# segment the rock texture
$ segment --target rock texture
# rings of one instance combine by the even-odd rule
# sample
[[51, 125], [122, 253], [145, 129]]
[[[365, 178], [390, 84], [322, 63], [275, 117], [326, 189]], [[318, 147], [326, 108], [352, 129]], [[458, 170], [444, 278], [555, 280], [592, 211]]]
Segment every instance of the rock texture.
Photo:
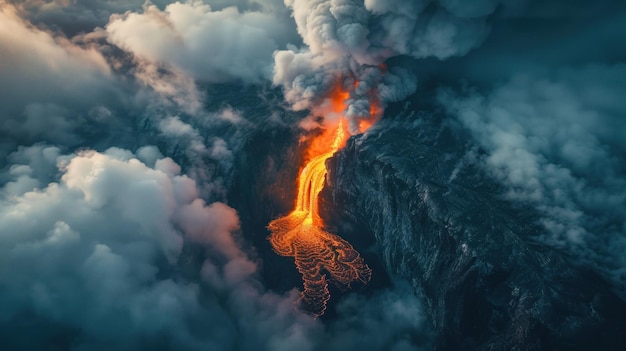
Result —
[[[387, 270], [408, 280], [424, 298], [432, 323], [438, 350], [588, 350], [593, 348], [605, 350], [623, 350], [626, 344], [626, 303], [611, 292], [610, 287], [593, 273], [574, 265], [562, 254], [536, 240], [542, 229], [534, 224], [537, 218], [531, 209], [513, 205], [498, 198], [502, 190], [475, 165], [480, 150], [470, 153], [462, 135], [451, 125], [432, 117], [406, 114], [397, 118], [384, 120], [364, 134], [350, 139], [346, 147], [326, 162], [329, 172], [321, 199], [327, 211], [323, 215], [329, 222], [346, 221], [366, 226], [374, 236]], [[359, 237], [346, 238], [358, 248]]]

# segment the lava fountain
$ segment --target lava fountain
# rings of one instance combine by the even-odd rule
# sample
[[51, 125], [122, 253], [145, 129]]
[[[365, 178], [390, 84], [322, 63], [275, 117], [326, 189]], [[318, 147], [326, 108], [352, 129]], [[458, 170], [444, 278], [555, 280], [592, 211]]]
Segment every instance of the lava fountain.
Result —
[[[286, 216], [274, 220], [267, 225], [271, 233], [268, 239], [278, 255], [294, 257], [296, 266], [303, 279], [303, 289], [300, 300], [303, 309], [316, 316], [322, 315], [330, 298], [328, 282], [332, 282], [341, 288], [349, 288], [352, 282], [360, 282], [365, 285], [371, 278], [371, 270], [350, 243], [338, 236], [323, 230], [324, 224], [319, 214], [318, 203], [318, 196], [323, 187], [327, 170], [324, 162], [344, 146], [349, 134], [343, 116], [335, 127], [329, 128], [312, 142], [308, 150], [309, 160], [300, 171], [298, 181], [298, 192], [295, 209]], [[342, 113], [346, 107], [344, 101], [349, 97], [349, 92], [337, 86], [330, 94], [330, 108], [335, 112]], [[370, 127], [368, 122], [364, 128]]]

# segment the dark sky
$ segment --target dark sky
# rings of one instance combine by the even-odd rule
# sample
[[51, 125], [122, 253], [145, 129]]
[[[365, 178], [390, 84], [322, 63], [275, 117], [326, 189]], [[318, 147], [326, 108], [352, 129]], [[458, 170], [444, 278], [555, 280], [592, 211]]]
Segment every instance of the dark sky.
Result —
[[[0, 339], [7, 349], [98, 350], [102, 349], [329, 350], [411, 350], [429, 348], [409, 335], [428, 334], [428, 322], [419, 298], [397, 278], [393, 288], [343, 297], [332, 320], [321, 322], [293, 308], [298, 288], [283, 294], [268, 290], [259, 277], [261, 263], [243, 248], [239, 215], [227, 202], [229, 178], [246, 136], [260, 129], [309, 124], [293, 120], [294, 111], [316, 111], [338, 77], [360, 80], [358, 88], [351, 94], [345, 115], [354, 125], [369, 114], [372, 90], [383, 105], [422, 95], [467, 136], [468, 156], [506, 189], [502, 199], [536, 208], [542, 228], [541, 240], [601, 275], [622, 298], [626, 298], [626, 50], [626, 8], [622, 1], [442, 0], [296, 0], [222, 1], [0, 0]], [[218, 93], [236, 85], [260, 94], [272, 89], [282, 91], [281, 98], [267, 101], [262, 118], [241, 100], [222, 101]], [[182, 274], [187, 247], [201, 248], [203, 260]]]

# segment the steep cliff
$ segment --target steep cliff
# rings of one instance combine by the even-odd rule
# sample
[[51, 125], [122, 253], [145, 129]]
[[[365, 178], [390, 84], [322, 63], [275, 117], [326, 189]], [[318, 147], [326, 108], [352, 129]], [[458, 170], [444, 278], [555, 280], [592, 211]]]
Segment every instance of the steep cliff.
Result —
[[[327, 223], [338, 225], [346, 222], [364, 226], [373, 234], [387, 270], [408, 280], [419, 294], [423, 294], [436, 336], [436, 345], [439, 350], [586, 350], [596, 347], [606, 350], [621, 349], [626, 343], [626, 304], [612, 293], [607, 285], [592, 272], [575, 266], [562, 254], [536, 240], [542, 229], [536, 225], [536, 215], [531, 209], [498, 199], [502, 189], [476, 166], [481, 151], [463, 142], [464, 138], [454, 125], [433, 117], [406, 113], [396, 118], [383, 120], [365, 134], [350, 139], [347, 146], [326, 163], [329, 170], [325, 188], [321, 195]], [[358, 242], [365, 240], [356, 236], [346, 238], [358, 247]]]

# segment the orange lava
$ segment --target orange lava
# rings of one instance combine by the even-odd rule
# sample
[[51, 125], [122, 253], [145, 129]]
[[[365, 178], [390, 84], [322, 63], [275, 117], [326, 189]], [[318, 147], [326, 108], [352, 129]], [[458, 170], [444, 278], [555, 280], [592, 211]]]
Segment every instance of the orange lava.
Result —
[[[318, 317], [323, 314], [330, 296], [327, 281], [331, 281], [339, 286], [348, 288], [352, 282], [358, 281], [365, 285], [370, 279], [371, 271], [359, 254], [347, 241], [336, 235], [322, 229], [324, 224], [319, 214], [318, 203], [318, 196], [323, 187], [327, 170], [324, 162], [345, 145], [348, 135], [344, 121], [340, 120], [337, 126], [328, 130], [317, 139], [318, 147], [309, 148], [317, 151], [317, 155], [310, 155], [310, 159], [300, 173], [298, 181], [299, 185], [296, 207], [290, 214], [272, 221], [268, 226], [271, 233], [268, 239], [278, 255], [294, 257], [297, 269], [302, 275], [304, 286], [300, 299], [303, 309]], [[330, 99], [332, 109], [341, 111], [345, 108], [344, 101], [350, 94], [337, 87], [331, 92]], [[326, 150], [321, 151], [319, 144], [323, 144]]]

